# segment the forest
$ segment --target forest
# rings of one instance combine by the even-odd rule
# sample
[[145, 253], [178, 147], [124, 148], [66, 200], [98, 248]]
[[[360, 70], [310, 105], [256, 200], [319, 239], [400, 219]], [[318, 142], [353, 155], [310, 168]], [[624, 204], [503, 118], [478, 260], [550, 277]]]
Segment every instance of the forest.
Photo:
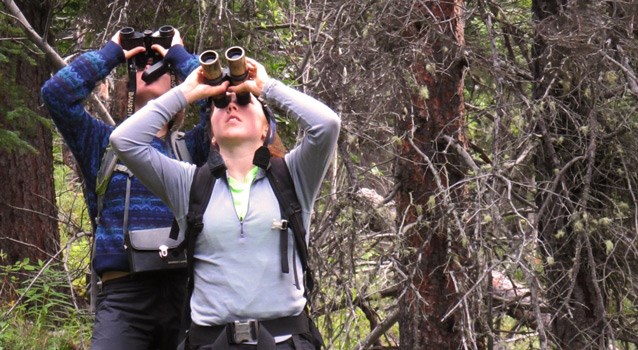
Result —
[[[89, 349], [93, 321], [88, 293], [92, 229], [84, 198], [81, 173], [44, 107], [39, 90], [51, 75], [83, 53], [102, 48], [120, 28], [156, 29], [167, 24], [179, 29], [187, 51], [195, 54], [237, 45], [264, 64], [270, 75], [324, 102], [342, 118], [337, 150], [314, 207], [310, 236], [310, 261], [316, 285], [310, 299], [310, 311], [322, 333], [327, 349], [575, 349], [638, 349], [638, 31], [638, 2], [629, 0], [218, 0], [159, 0], [154, 2], [119, 0], [2, 0], [0, 7], [0, 310], [0, 349]], [[85, 108], [118, 121], [123, 117], [113, 102], [126, 69], [118, 67], [93, 93]], [[301, 139], [294, 122], [277, 113], [279, 133], [288, 149]], [[189, 109], [186, 128], [197, 121]]]

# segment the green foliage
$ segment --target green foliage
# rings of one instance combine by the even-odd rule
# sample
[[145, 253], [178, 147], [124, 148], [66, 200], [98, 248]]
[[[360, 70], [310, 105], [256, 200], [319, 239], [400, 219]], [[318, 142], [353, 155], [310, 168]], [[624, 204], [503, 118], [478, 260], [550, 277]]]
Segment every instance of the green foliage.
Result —
[[[74, 235], [78, 232], [91, 232], [91, 225], [87, 207], [84, 201], [81, 182], [76, 173], [64, 159], [63, 148], [63, 139], [55, 132], [53, 141], [54, 173], [54, 179], [58, 208], [61, 217], [63, 218], [60, 229], [62, 237], [70, 237]], [[72, 156], [68, 153], [68, 162], [74, 162]], [[63, 240], [62, 245], [65, 245]]]
[[32, 147], [29, 143], [23, 140], [19, 136], [19, 132], [10, 130], [0, 129], [0, 149], [12, 152], [16, 151], [21, 152], [27, 151], [30, 152], [35, 153], [38, 151]]
[[[68, 28], [74, 28], [77, 24], [78, 18], [82, 18], [87, 8], [89, 1], [85, 0], [71, 0], [58, 4], [56, 9], [54, 10], [56, 15], [47, 34], [47, 41], [53, 45], [61, 57], [65, 57], [81, 49], [79, 41], [74, 37], [68, 35]], [[99, 31], [91, 30], [84, 33], [83, 43], [96, 47], [102, 43], [97, 43], [96, 37]]]
[[87, 324], [91, 324], [88, 316], [81, 313], [75, 308], [66, 283], [65, 272], [61, 270], [59, 266], [52, 264], [47, 266], [41, 261], [34, 263], [27, 258], [12, 265], [0, 266], [0, 280], [2, 284], [1, 289], [10, 291], [12, 296], [7, 303], [0, 305], [0, 312], [4, 315], [0, 324], [0, 349], [14, 350], [29, 349], [76, 349], [81, 342], [89, 337]]
[[29, 138], [35, 137], [40, 125], [51, 126], [50, 122], [28, 107], [27, 101], [35, 97], [32, 91], [26, 89], [28, 82], [20, 81], [20, 65], [29, 65], [33, 66], [37, 64], [33, 56], [33, 52], [38, 52], [37, 48], [27, 40], [20, 27], [6, 19], [7, 15], [0, 13], [0, 35], [4, 38], [16, 38], [12, 40], [0, 40], [0, 79], [3, 83], [3, 87], [0, 93], [0, 139], [0, 151], [15, 152], [36, 152], [34, 148], [28, 142]]
[[[54, 136], [53, 148], [54, 166], [54, 181], [58, 208], [60, 236], [60, 245], [68, 248], [64, 250], [68, 271], [74, 271], [72, 284], [79, 295], [86, 298], [86, 277], [89, 273], [91, 242], [85, 234], [92, 231], [90, 219], [83, 195], [82, 184], [73, 169], [64, 161], [63, 146], [63, 141], [57, 132]], [[72, 158], [69, 154], [68, 159]]]

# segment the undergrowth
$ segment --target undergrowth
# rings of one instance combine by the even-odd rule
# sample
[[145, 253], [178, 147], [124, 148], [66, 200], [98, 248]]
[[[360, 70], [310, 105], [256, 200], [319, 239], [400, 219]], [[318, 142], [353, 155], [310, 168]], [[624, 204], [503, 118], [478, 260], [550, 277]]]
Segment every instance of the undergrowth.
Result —
[[72, 349], [88, 349], [92, 320], [92, 316], [86, 312], [86, 308], [83, 300], [73, 300], [64, 270], [57, 264], [46, 264], [42, 261], [34, 262], [25, 259], [12, 265], [0, 265], [0, 294], [2, 294], [0, 309], [2, 316], [0, 323], [0, 350], [45, 349], [59, 350]]

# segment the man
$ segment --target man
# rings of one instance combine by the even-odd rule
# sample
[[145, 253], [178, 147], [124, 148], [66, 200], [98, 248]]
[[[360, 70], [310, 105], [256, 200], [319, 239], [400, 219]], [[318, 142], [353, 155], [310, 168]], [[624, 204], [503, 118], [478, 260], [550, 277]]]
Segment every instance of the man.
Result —
[[[58, 72], [44, 84], [41, 94], [55, 124], [74, 155], [84, 178], [85, 199], [89, 210], [94, 230], [95, 253], [92, 262], [93, 269], [101, 278], [101, 288], [97, 301], [91, 349], [172, 349], [176, 347], [186, 282], [184, 270], [131, 274], [124, 243], [124, 222], [130, 231], [167, 227], [173, 223], [173, 215], [168, 207], [127, 171], [114, 171], [101, 198], [97, 194], [97, 180], [103, 157], [109, 145], [109, 136], [115, 128], [91, 116], [83, 107], [83, 103], [98, 82], [105, 78], [114, 68], [125, 61], [137, 63], [129, 66], [129, 72], [136, 69], [134, 91], [134, 110], [140, 109], [149, 101], [161, 95], [172, 87], [170, 75], [166, 73], [148, 84], [140, 78], [151, 62], [139, 62], [139, 55], [145, 55], [146, 47], [140, 46], [125, 51], [120, 44], [120, 31], [103, 48], [83, 54]], [[185, 51], [179, 32], [175, 30], [170, 48], [164, 58], [179, 78], [183, 78], [199, 65], [197, 58]], [[206, 126], [206, 113], [198, 125], [184, 136], [193, 163], [200, 164], [205, 161], [211, 141]], [[171, 131], [167, 123], [155, 136], [151, 146], [163, 154], [175, 158], [169, 139]]]

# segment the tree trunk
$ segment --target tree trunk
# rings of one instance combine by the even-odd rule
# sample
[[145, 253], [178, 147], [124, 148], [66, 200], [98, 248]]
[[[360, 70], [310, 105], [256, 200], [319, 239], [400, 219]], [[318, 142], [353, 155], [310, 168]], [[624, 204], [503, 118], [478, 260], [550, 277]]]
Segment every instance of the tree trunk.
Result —
[[[0, 113], [0, 126], [4, 129], [16, 132], [35, 149], [37, 153], [24, 150], [12, 150], [0, 149], [0, 177], [2, 181], [2, 188], [0, 192], [0, 237], [5, 258], [1, 263], [8, 264], [27, 257], [34, 260], [47, 258], [57, 250], [59, 243], [56, 202], [53, 178], [52, 129], [22, 111], [14, 120], [9, 119], [6, 113]], [[0, 74], [5, 81], [0, 96], [0, 100], [5, 111], [9, 111], [25, 108], [40, 116], [46, 115], [38, 97], [40, 88], [49, 75], [43, 56], [26, 53], [36, 64], [27, 61], [27, 55], [12, 55], [6, 64], [0, 65]], [[38, 2], [29, 1], [28, 4], [16, 2], [35, 30], [40, 34], [44, 31], [51, 5], [48, 1]], [[32, 46], [21, 33], [17, 41], [23, 40], [22, 47], [31, 51]]]
[[463, 70], [466, 62], [461, 58], [463, 43], [463, 1], [456, 0], [448, 2], [429, 1], [414, 9], [412, 26], [404, 33], [405, 37], [428, 37], [423, 40], [422, 50], [412, 62], [412, 69], [420, 90], [412, 95], [413, 113], [397, 121], [397, 135], [403, 136], [397, 166], [397, 181], [400, 186], [397, 203], [397, 212], [406, 214], [398, 220], [401, 228], [411, 224], [416, 224], [404, 233], [410, 253], [404, 258], [410, 278], [406, 282], [406, 291], [400, 304], [400, 333], [402, 349], [455, 349], [460, 347], [462, 339], [456, 313], [442, 321], [443, 317], [457, 301], [458, 296], [448, 272], [458, 266], [452, 266], [449, 254], [458, 248], [456, 243], [449, 239], [449, 231], [454, 232], [454, 222], [445, 215], [451, 204], [456, 205], [463, 197], [458, 195], [449, 196], [440, 191], [462, 178], [464, 172], [459, 166], [458, 159], [443, 149], [447, 146], [440, 136], [449, 135], [465, 146], [464, 136], [462, 132], [464, 103], [463, 98]]

